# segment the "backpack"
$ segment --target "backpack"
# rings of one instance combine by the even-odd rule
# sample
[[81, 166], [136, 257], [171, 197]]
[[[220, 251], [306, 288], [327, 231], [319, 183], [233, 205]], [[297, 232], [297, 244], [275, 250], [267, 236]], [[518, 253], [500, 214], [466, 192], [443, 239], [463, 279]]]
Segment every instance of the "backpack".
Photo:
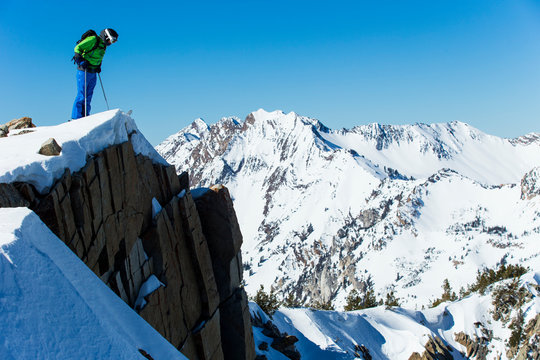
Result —
[[[78, 44], [82, 41], [88, 37], [93, 36], [94, 36], [98, 37], [97, 33], [93, 30], [91, 29], [82, 34], [81, 39], [76, 42], [76, 44]], [[98, 46], [100, 42], [99, 43], [99, 39], [94, 45], [88, 52], [91, 52], [95, 50]]]

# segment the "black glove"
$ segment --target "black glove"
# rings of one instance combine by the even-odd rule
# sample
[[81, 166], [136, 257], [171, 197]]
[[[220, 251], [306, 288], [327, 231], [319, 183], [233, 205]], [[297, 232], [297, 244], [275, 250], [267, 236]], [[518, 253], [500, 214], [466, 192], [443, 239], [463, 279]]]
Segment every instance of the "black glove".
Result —
[[96, 73], [100, 73], [101, 71], [101, 65], [99, 65], [96, 69]]
[[73, 60], [80, 68], [85, 69], [87, 68], [88, 64], [88, 63], [79, 53], [75, 53], [74, 57], [73, 55]]
[[84, 61], [84, 59], [81, 54], [77, 53], [75, 53], [72, 59], [74, 62], [75, 63], [78, 65], [80, 64], [80, 62]]

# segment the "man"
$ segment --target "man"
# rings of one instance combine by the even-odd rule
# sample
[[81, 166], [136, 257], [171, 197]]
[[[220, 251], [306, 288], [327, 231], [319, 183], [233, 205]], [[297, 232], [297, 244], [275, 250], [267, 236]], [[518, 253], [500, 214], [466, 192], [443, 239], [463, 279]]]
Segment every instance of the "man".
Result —
[[117, 41], [118, 35], [116, 31], [109, 28], [102, 30], [99, 36], [93, 31], [89, 31], [83, 35], [83, 39], [77, 44], [74, 50], [75, 54], [73, 59], [78, 66], [77, 77], [77, 95], [73, 107], [71, 119], [77, 119], [89, 115], [91, 107], [90, 105], [97, 78], [97, 73], [101, 73], [101, 64], [107, 47]]

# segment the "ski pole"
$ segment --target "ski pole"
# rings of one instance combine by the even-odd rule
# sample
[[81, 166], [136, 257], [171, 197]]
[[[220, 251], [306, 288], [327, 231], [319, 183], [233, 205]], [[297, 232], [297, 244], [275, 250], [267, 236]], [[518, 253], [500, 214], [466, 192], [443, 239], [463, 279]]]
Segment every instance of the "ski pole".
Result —
[[98, 78], [99, 76], [100, 83], [103, 93], [107, 107], [108, 110], [110, 110], [107, 98], [105, 94], [104, 88], [103, 85], [101, 78], [100, 73], [98, 73]]
[[87, 73], [86, 69], [84, 69], [85, 73], [85, 78], [84, 95], [84, 108], [85, 118], [87, 115]]

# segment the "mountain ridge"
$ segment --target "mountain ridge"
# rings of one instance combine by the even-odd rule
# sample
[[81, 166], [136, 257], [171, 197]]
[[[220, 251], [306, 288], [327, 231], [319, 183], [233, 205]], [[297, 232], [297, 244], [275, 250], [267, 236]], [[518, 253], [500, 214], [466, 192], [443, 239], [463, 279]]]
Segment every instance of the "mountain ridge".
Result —
[[[253, 293], [260, 284], [271, 286], [285, 297], [292, 293], [304, 302], [332, 300], [337, 305], [343, 304], [347, 293], [353, 288], [361, 288], [372, 277], [378, 292], [382, 297], [395, 286], [398, 295], [411, 306], [423, 306], [437, 295], [445, 275], [455, 289], [467, 285], [463, 274], [491, 266], [507, 254], [531, 263], [535, 261], [532, 234], [537, 234], [540, 216], [529, 209], [539, 198], [521, 199], [521, 178], [540, 163], [539, 144], [534, 141], [513, 143], [509, 140], [486, 134], [464, 123], [385, 126], [374, 124], [359, 126], [349, 130], [331, 130], [319, 121], [293, 113], [267, 112], [261, 109], [248, 115], [243, 122], [236, 117], [223, 118], [217, 123], [196, 134], [199, 140], [186, 141], [186, 128], [155, 147], [163, 157], [179, 169], [191, 169], [193, 186], [205, 186], [209, 183], [223, 183], [230, 189], [245, 240], [245, 274], [248, 292]], [[491, 233], [498, 228], [514, 229], [498, 234]], [[530, 252], [515, 249], [518, 243]], [[510, 225], [511, 221], [519, 223], [518, 227]], [[521, 215], [528, 221], [518, 221]], [[381, 260], [388, 264], [381, 268]]]

